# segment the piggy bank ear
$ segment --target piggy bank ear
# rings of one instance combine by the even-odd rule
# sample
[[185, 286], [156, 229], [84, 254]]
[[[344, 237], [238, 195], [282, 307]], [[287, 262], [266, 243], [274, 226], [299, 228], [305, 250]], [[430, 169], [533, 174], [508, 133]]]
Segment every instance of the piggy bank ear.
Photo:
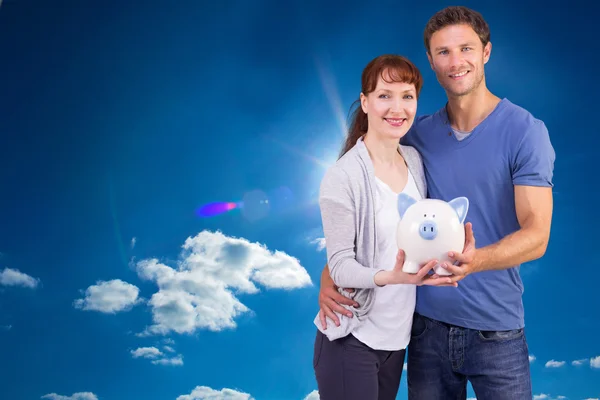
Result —
[[416, 203], [416, 200], [409, 195], [408, 195], [404, 193], [400, 193], [398, 196], [397, 205], [399, 214], [401, 219], [402, 219], [406, 211], [412, 204]]
[[449, 202], [449, 204], [456, 212], [458, 216], [460, 223], [463, 223], [466, 217], [468, 211], [469, 203], [468, 199], [465, 197], [457, 197]]

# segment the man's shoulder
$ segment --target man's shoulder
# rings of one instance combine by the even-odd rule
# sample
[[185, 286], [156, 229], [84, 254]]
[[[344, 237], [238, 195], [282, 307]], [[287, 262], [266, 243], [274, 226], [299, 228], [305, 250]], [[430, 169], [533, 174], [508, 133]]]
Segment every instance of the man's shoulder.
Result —
[[443, 127], [443, 123], [439, 115], [440, 111], [437, 111], [433, 113], [416, 116], [411, 127], [405, 136], [401, 140], [401, 144], [418, 148], [421, 141], [424, 140], [423, 136], [439, 128], [440, 126]]
[[412, 129], [419, 129], [423, 127], [429, 128], [436, 124], [440, 124], [440, 120], [439, 116], [440, 112], [439, 110], [435, 112], [428, 114], [420, 115], [416, 117], [413, 124]]
[[530, 128], [535, 127], [544, 127], [545, 125], [543, 121], [535, 116], [528, 110], [522, 106], [514, 103], [506, 98], [503, 99], [504, 105], [504, 111], [507, 115], [503, 119], [505, 123], [521, 129], [518, 129], [522, 132], [526, 131]]

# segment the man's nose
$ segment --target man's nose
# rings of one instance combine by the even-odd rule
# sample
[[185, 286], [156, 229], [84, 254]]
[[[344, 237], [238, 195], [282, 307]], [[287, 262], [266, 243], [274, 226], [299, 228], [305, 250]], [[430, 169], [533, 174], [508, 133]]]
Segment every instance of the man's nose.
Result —
[[462, 52], [458, 51], [457, 51], [450, 53], [450, 66], [454, 68], [456, 68], [462, 65], [463, 56]]

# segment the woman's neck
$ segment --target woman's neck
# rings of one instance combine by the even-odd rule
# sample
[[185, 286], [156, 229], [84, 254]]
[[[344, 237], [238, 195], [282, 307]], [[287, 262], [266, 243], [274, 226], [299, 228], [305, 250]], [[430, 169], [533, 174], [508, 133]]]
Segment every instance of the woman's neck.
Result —
[[374, 133], [367, 132], [364, 138], [365, 145], [374, 164], [393, 166], [403, 161], [398, 152], [399, 141], [396, 139], [383, 139]]

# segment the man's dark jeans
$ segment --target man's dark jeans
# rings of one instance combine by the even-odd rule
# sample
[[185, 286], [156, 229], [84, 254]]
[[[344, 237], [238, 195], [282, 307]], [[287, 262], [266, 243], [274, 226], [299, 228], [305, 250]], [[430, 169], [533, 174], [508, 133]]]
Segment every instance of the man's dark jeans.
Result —
[[478, 400], [532, 400], [532, 394], [528, 348], [524, 329], [505, 331], [481, 331], [454, 326], [425, 317], [415, 313], [414, 317], [410, 343], [408, 347], [408, 369], [407, 373], [409, 400], [429, 400], [433, 399], [464, 400], [467, 394], [467, 381], [471, 382]]

